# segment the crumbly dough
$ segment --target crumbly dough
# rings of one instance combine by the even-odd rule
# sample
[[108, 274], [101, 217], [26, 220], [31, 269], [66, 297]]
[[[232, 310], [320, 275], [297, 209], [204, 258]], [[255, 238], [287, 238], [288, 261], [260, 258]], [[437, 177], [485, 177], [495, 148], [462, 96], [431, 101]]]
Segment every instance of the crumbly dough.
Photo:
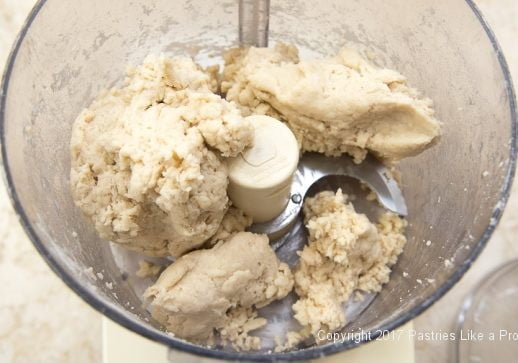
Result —
[[252, 225], [253, 221], [251, 217], [246, 215], [243, 211], [233, 206], [230, 206], [222, 220], [220, 225], [218, 229], [214, 235], [208, 240], [206, 245], [209, 247], [216, 245], [219, 242], [226, 241], [236, 233], [245, 231], [246, 228]]
[[151, 305], [154, 318], [165, 326], [167, 330], [178, 337], [201, 343], [211, 342], [215, 331], [219, 332], [222, 339], [233, 342], [235, 349], [260, 349], [260, 342], [258, 338], [248, 337], [248, 332], [264, 325], [266, 321], [256, 315], [255, 308], [259, 308], [284, 297], [293, 289], [293, 278], [288, 266], [278, 260], [265, 235], [259, 235], [246, 232], [239, 232], [225, 242], [218, 244], [211, 249], [193, 251], [181, 257], [164, 271], [155, 284], [147, 289], [145, 296], [152, 299]]
[[82, 112], [74, 123], [71, 141], [71, 187], [76, 205], [92, 219], [101, 237], [122, 244], [128, 248], [153, 256], [178, 256], [199, 246], [216, 232], [228, 207], [227, 189], [228, 173], [219, 156], [235, 156], [252, 142], [253, 130], [235, 106], [211, 92], [217, 86], [213, 69], [210, 76], [188, 58], [172, 58], [149, 56], [140, 67], [129, 69], [127, 79], [122, 89], [115, 88], [100, 94], [90, 107]]
[[343, 305], [355, 291], [378, 292], [383, 284], [389, 281], [390, 268], [396, 261], [406, 242], [404, 232], [406, 221], [391, 213], [384, 213], [376, 225], [372, 224], [366, 216], [355, 211], [353, 206], [339, 189], [336, 193], [329, 191], [324, 191], [311, 198], [306, 199], [304, 206], [305, 223], [309, 233], [308, 244], [300, 253], [300, 261], [294, 271], [295, 289], [300, 298], [293, 306], [296, 320], [305, 328], [300, 332], [292, 332], [287, 338], [286, 346], [290, 348], [308, 335], [312, 335], [318, 341], [318, 330], [330, 332], [342, 328], [346, 322]]
[[236, 102], [245, 114], [265, 114], [284, 120], [295, 134], [303, 151], [314, 151], [334, 156], [344, 153], [350, 153], [357, 162], [361, 162], [369, 151], [389, 163], [417, 154], [436, 143], [440, 134], [440, 123], [434, 118], [431, 100], [419, 96], [418, 92], [407, 84], [405, 77], [396, 71], [375, 67], [351, 49], [343, 49], [335, 57], [308, 61], [299, 61], [296, 47], [280, 43], [275, 48], [253, 48], [233, 49], [225, 55], [226, 66], [223, 75], [221, 87], [228, 100]]

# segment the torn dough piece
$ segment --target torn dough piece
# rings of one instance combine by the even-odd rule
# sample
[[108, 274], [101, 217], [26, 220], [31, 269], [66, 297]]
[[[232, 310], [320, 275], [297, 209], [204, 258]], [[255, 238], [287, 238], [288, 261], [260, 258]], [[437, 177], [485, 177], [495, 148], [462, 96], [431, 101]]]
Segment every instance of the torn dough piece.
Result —
[[214, 81], [190, 59], [147, 56], [142, 66], [129, 70], [124, 86], [101, 93], [93, 103], [79, 115], [73, 126], [71, 142], [71, 186], [75, 203], [94, 223], [101, 237], [122, 244], [126, 247], [153, 256], [178, 256], [199, 246], [216, 232], [228, 206], [227, 189], [228, 173], [219, 156], [235, 156], [252, 142], [253, 130], [234, 105], [211, 92]]
[[194, 251], [181, 257], [164, 271], [155, 284], [147, 289], [144, 296], [152, 299], [151, 305], [153, 317], [178, 337], [201, 343], [209, 343], [213, 340], [215, 331], [219, 332], [223, 341], [231, 341], [236, 349], [258, 349], [261, 342], [257, 339], [247, 339], [248, 332], [264, 325], [265, 321], [256, 315], [255, 308], [259, 308], [284, 297], [293, 289], [293, 278], [288, 266], [278, 260], [265, 235], [259, 235], [241, 231], [225, 242], [220, 243], [211, 249]]
[[315, 196], [306, 200], [304, 206], [304, 218], [309, 233], [308, 244], [300, 253], [300, 261], [294, 271], [295, 289], [300, 298], [293, 306], [296, 320], [304, 327], [302, 333], [293, 332], [287, 336], [289, 348], [300, 342], [305, 337], [312, 334], [318, 343], [318, 332], [322, 330], [328, 332], [336, 331], [344, 326], [346, 322], [343, 305], [355, 291], [378, 292], [383, 284], [389, 282], [390, 268], [396, 261], [406, 242], [404, 232], [406, 221], [391, 213], [384, 213], [376, 225], [372, 224], [365, 215], [355, 212], [353, 205], [347, 201], [347, 197], [339, 189], [336, 194], [330, 191], [321, 192]]
[[333, 157], [348, 152], [356, 162], [361, 162], [369, 151], [389, 163], [420, 153], [437, 142], [440, 135], [440, 122], [435, 119], [431, 100], [420, 97], [417, 91], [408, 85], [404, 76], [393, 70], [378, 68], [351, 49], [343, 49], [335, 57], [299, 62], [296, 49], [293, 45], [279, 44], [272, 48], [253, 48], [233, 49], [225, 55], [225, 66], [221, 87], [228, 100], [236, 102], [241, 108], [245, 116], [251, 114], [266, 114], [285, 121], [297, 137], [303, 151], [317, 151]]

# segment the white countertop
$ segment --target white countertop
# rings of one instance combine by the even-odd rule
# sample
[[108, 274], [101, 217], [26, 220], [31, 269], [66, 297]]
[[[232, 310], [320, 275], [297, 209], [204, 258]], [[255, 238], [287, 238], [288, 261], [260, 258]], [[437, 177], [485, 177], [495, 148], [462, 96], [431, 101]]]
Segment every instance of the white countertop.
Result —
[[[43, 261], [23, 232], [12, 209], [4, 188], [0, 185], [0, 362], [97, 362], [101, 360], [101, 316], [68, 289]], [[518, 245], [514, 242], [518, 231], [518, 219], [512, 217], [518, 214], [518, 187], [515, 182], [508, 205], [501, 222], [487, 247], [461, 281], [444, 297], [414, 321], [414, 327], [419, 331], [447, 331], [451, 329], [461, 300], [473, 285], [486, 273], [509, 259], [518, 258]], [[494, 31], [503, 49], [512, 73], [518, 80], [518, 49], [515, 42], [518, 37], [518, 0], [475, 0], [476, 4], [480, 7]], [[3, 65], [15, 36], [35, 0], [0, 0], [0, 70]], [[450, 362], [453, 347], [448, 342], [416, 341], [416, 362]]]

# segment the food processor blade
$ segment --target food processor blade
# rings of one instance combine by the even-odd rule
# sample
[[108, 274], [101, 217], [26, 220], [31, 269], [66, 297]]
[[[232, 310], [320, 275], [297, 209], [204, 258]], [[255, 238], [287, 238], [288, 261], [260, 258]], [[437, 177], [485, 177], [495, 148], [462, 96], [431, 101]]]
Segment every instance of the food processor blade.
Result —
[[322, 178], [333, 175], [340, 175], [352, 177], [367, 185], [376, 195], [380, 204], [386, 209], [402, 216], [407, 216], [407, 207], [402, 193], [397, 183], [391, 176], [387, 168], [373, 156], [368, 155], [362, 163], [356, 165], [350, 157], [344, 155], [339, 157], [329, 157], [316, 153], [305, 153], [301, 158], [293, 179], [291, 191], [291, 196], [285, 209], [281, 214], [272, 220], [261, 223], [255, 223], [248, 229], [255, 233], [265, 233], [272, 239], [277, 239], [288, 231], [301, 209], [304, 198], [312, 185]]

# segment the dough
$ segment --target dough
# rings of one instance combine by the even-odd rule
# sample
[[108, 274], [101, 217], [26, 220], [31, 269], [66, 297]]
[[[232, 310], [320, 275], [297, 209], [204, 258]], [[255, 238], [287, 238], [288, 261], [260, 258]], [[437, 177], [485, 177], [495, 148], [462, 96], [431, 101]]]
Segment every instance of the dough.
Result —
[[350, 299], [354, 291], [379, 292], [383, 284], [389, 281], [390, 268], [396, 261], [406, 242], [404, 231], [407, 222], [392, 213], [384, 213], [376, 225], [372, 224], [365, 215], [356, 213], [353, 206], [339, 188], [336, 193], [329, 191], [321, 192], [314, 197], [306, 199], [304, 206], [305, 223], [309, 233], [308, 244], [300, 253], [300, 261], [294, 271], [295, 289], [300, 298], [293, 306], [296, 320], [304, 327], [303, 332], [288, 334], [287, 347], [291, 347], [310, 334], [318, 341], [318, 331], [332, 332], [343, 327], [347, 321], [343, 309], [343, 304]]
[[293, 278], [288, 266], [278, 260], [265, 235], [259, 235], [241, 231], [227, 241], [216, 245], [212, 249], [193, 251], [181, 257], [164, 271], [155, 284], [147, 289], [145, 296], [152, 299], [151, 305], [154, 318], [165, 326], [167, 330], [178, 337], [201, 343], [210, 342], [217, 329], [223, 339], [232, 341], [238, 349], [259, 349], [259, 339], [246, 338], [248, 332], [264, 325], [267, 321], [257, 317], [254, 308], [259, 308], [284, 297], [293, 289]]
[[227, 189], [228, 173], [219, 156], [235, 156], [252, 142], [253, 130], [234, 105], [211, 92], [214, 87], [214, 75], [209, 76], [190, 59], [148, 56], [140, 67], [130, 69], [124, 86], [101, 93], [91, 106], [80, 114], [73, 126], [71, 142], [71, 186], [75, 203], [94, 223], [101, 237], [122, 244], [126, 247], [153, 256], [178, 256], [199, 246], [216, 232], [228, 207]]
[[[294, 288], [299, 297], [292, 310], [302, 330], [289, 332], [281, 349], [290, 349], [311, 335], [317, 342], [320, 329], [330, 333], [343, 327], [347, 320], [342, 307], [356, 291], [376, 292], [389, 280], [391, 268], [404, 247], [406, 222], [394, 214], [384, 213], [375, 225], [365, 215], [357, 213], [343, 192], [322, 192], [304, 202], [304, 214], [309, 236], [293, 275], [287, 265], [278, 260], [266, 236], [243, 232], [253, 221], [240, 210], [230, 206], [227, 196], [228, 172], [221, 158], [236, 156], [253, 142], [253, 127], [242, 116], [265, 114], [286, 122], [296, 136], [302, 151], [315, 151], [330, 155], [349, 154], [360, 163], [370, 151], [389, 164], [421, 152], [439, 140], [441, 123], [434, 118], [431, 100], [421, 97], [398, 72], [373, 66], [351, 49], [344, 49], [333, 58], [299, 62], [297, 48], [286, 44], [277, 44], [275, 48], [232, 49], [225, 54], [226, 65], [220, 85], [217, 66], [203, 70], [188, 58], [147, 57], [141, 66], [130, 69], [123, 87], [103, 92], [74, 122], [71, 143], [71, 185], [75, 203], [94, 222], [100, 236], [151, 256], [175, 256], [179, 258], [161, 273], [156, 283], [147, 289], [144, 296], [149, 299], [153, 317], [175, 336], [202, 344], [228, 343], [238, 350], [261, 349], [261, 340], [248, 334], [268, 323], [256, 310], [286, 296]], [[149, 276], [158, 273], [160, 267], [141, 261], [138, 275]], [[221, 88], [227, 100], [215, 94]]]
[[207, 241], [207, 246], [209, 247], [213, 246], [219, 242], [228, 240], [231, 237], [238, 232], [242, 232], [253, 223], [252, 218], [246, 215], [239, 209], [233, 206], [230, 206], [221, 223], [218, 229], [214, 235]]
[[370, 64], [352, 49], [343, 49], [335, 57], [308, 61], [299, 61], [296, 47], [279, 43], [275, 48], [257, 48], [233, 49], [224, 56], [226, 64], [221, 87], [228, 100], [236, 102], [245, 114], [266, 114], [286, 121], [296, 136], [303, 151], [314, 151], [334, 156], [344, 153], [352, 154], [356, 162], [361, 162], [369, 151], [389, 163], [418, 154], [438, 141], [440, 133], [440, 123], [434, 118], [431, 100], [420, 97], [416, 90], [408, 86], [405, 78], [396, 71], [378, 68]]
[[156, 264], [146, 260], [140, 260], [139, 263], [139, 268], [136, 272], [136, 276], [143, 278], [155, 276], [159, 274], [163, 268], [163, 266], [158, 264]]

